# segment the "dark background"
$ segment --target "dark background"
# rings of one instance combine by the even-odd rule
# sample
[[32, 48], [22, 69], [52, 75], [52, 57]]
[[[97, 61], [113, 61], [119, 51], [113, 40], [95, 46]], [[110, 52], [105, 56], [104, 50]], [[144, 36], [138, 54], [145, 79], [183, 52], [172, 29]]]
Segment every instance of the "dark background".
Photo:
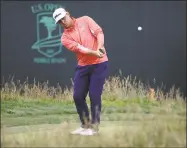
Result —
[[[33, 63], [33, 58], [36, 53], [31, 50], [31, 47], [36, 40], [36, 16], [32, 13], [31, 8], [32, 5], [49, 3], [60, 4], [70, 11], [71, 15], [75, 17], [79, 17], [85, 15], [92, 17], [103, 29], [105, 36], [105, 46], [108, 52], [109, 62], [110, 67], [109, 72], [109, 76], [118, 75], [120, 69], [125, 77], [129, 75], [135, 76], [140, 79], [145, 83], [155, 87], [163, 82], [169, 89], [173, 84], [181, 88], [182, 92], [186, 94], [186, 1], [141, 1], [137, 2], [133, 1], [117, 1], [119, 2], [111, 1], [106, 2], [98, 1], [85, 1], [55, 2], [51, 1], [43, 2], [25, 2], [2, 2], [1, 19], [1, 79], [8, 80], [9, 76], [14, 76], [15, 80], [25, 81], [28, 76], [29, 82], [32, 83], [34, 79], [41, 82], [48, 80], [51, 85], [55, 85], [58, 81], [63, 86], [70, 86], [76, 64], [76, 59], [75, 55], [66, 49], [63, 49], [63, 56], [67, 58], [67, 64], [37, 64]], [[137, 28], [138, 26], [142, 26], [143, 30], [138, 32]], [[153, 84], [154, 77], [156, 80], [156, 84]]]

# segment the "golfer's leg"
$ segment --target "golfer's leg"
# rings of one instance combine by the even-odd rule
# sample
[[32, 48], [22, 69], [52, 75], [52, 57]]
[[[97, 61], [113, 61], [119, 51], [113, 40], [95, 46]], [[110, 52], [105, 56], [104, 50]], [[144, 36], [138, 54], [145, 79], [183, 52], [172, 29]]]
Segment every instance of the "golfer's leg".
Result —
[[92, 120], [92, 124], [98, 124], [100, 123], [100, 119], [101, 105], [102, 107], [101, 101], [101, 97], [103, 89], [103, 86], [106, 78], [108, 74], [108, 62], [103, 62], [105, 63], [99, 63], [101, 64], [94, 65], [94, 70], [91, 76], [89, 90], [89, 95], [91, 102], [91, 112]]
[[82, 124], [82, 126], [85, 126], [86, 122], [89, 121], [89, 114], [88, 107], [86, 103], [86, 99], [85, 99], [87, 95], [89, 86], [89, 80], [87, 72], [87, 68], [83, 68], [77, 67], [75, 74], [74, 81], [74, 91], [73, 96], [76, 108], [79, 115], [80, 120]]

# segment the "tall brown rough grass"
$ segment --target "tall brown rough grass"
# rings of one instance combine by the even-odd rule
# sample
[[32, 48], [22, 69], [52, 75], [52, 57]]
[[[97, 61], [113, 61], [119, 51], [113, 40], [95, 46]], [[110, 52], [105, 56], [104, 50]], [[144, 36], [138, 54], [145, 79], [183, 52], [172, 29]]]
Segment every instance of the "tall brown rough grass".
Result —
[[[156, 88], [156, 90], [147, 86], [142, 82], [135, 77], [133, 78], [129, 76], [122, 78], [121, 79], [119, 76], [109, 77], [106, 81], [104, 85], [103, 95], [103, 99], [109, 100], [124, 99], [138, 98], [159, 99], [187, 99], [181, 94], [180, 89], [175, 88], [175, 86], [172, 87], [169, 92], [165, 92], [160, 88]], [[19, 80], [15, 81], [12, 79], [9, 81], [4, 83], [1, 89], [1, 99], [16, 99], [20, 98], [37, 99], [43, 99], [41, 98], [48, 99], [68, 100], [72, 100], [73, 88], [73, 87], [67, 88], [69, 87], [67, 87], [63, 89], [62, 88], [59, 84], [59, 83], [55, 86], [49, 86], [49, 82], [48, 81], [41, 83], [34, 80], [34, 84], [29, 84], [27, 80], [22, 84], [21, 84]]]

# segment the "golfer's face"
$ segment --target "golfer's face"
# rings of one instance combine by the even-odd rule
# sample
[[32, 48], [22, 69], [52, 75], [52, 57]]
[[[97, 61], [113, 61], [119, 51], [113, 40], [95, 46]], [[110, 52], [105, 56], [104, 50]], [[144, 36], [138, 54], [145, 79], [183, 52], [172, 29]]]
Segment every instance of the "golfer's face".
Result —
[[58, 22], [63, 28], [67, 28], [70, 27], [71, 21], [71, 19], [70, 19], [69, 15], [66, 14], [65, 17], [64, 17]]

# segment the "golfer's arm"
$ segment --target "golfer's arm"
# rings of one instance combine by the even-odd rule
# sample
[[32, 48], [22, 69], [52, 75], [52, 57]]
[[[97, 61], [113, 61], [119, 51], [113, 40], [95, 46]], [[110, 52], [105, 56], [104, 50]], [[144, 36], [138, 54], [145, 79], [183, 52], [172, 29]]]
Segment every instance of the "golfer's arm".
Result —
[[95, 51], [87, 48], [79, 44], [77, 46], [78, 50], [82, 53], [91, 55], [95, 55]]
[[97, 49], [99, 49], [103, 48], [104, 44], [104, 34], [100, 32], [100, 33], [97, 34], [97, 43], [98, 41]]
[[97, 39], [98, 45], [97, 44], [97, 49], [103, 48], [104, 46], [104, 36], [102, 28], [91, 18], [89, 16], [85, 16], [85, 18], [87, 22], [91, 32]]
[[94, 55], [95, 53], [95, 51], [85, 47], [74, 41], [69, 38], [68, 36], [64, 35], [63, 35], [61, 39], [62, 45], [68, 49], [73, 52], [79, 52], [80, 53]]

